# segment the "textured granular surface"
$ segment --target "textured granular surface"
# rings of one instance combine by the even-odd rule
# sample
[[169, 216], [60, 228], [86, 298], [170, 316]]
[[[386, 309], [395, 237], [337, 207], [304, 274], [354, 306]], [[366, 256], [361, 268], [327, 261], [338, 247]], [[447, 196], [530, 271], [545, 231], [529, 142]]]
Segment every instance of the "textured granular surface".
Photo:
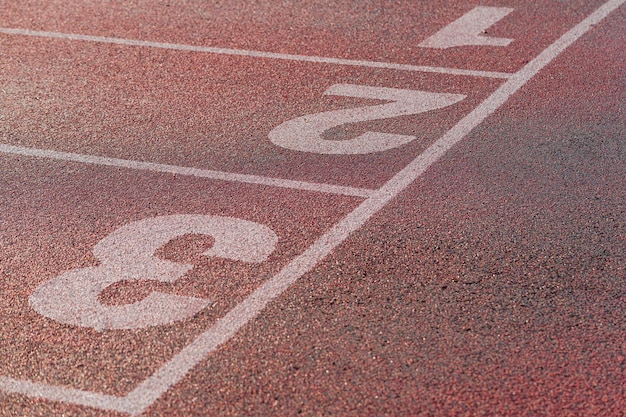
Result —
[[[0, 416], [126, 416], [114, 405], [177, 357], [192, 361], [189, 346], [226, 321], [249, 317], [217, 346], [174, 379], [139, 412], [148, 416], [623, 416], [626, 409], [626, 122], [626, 8], [618, 7], [548, 64], [388, 202], [362, 216], [362, 205], [381, 196], [375, 190], [404, 175], [401, 170], [470, 115], [516, 72], [604, 3], [600, 2], [518, 1], [485, 5], [474, 2], [295, 2], [159, 2], [33, 1], [0, 4]], [[151, 255], [152, 261], [191, 266], [180, 278], [166, 282], [148, 269], [116, 280], [94, 296], [98, 305], [115, 310], [141, 302], [154, 293], [210, 300], [208, 308], [166, 324], [128, 329], [83, 327], [53, 319], [35, 308], [31, 297], [41, 287], [75, 271], [91, 271], [106, 263], [97, 247], [130, 225], [184, 214], [265, 226], [276, 242], [253, 233], [241, 247], [229, 242], [223, 256], [204, 256], [237, 233], [177, 232]], [[410, 143], [384, 151], [353, 155], [304, 153], [278, 146], [267, 138], [281, 122], [331, 111], [381, 104], [381, 100], [323, 94], [330, 86], [345, 84], [462, 95], [463, 99], [446, 107], [326, 128], [322, 141], [345, 140], [370, 132], [415, 136]], [[513, 9], [505, 17], [484, 29], [479, 36], [513, 39], [508, 46], [464, 46], [446, 49], [422, 48], [419, 43], [477, 6]], [[235, 55], [240, 50], [429, 66], [420, 71]], [[105, 38], [230, 48], [226, 54], [112, 43]], [[301, 274], [279, 291], [272, 278], [294, 269]], [[497, 76], [450, 74], [432, 67], [490, 71]], [[127, 239], [147, 243], [160, 233], [141, 228]], [[268, 252], [263, 257], [235, 259], [250, 246]], [[275, 294], [256, 313], [246, 316], [264, 292]], [[79, 304], [89, 297], [76, 284], [75, 297], [66, 302]], [[135, 262], [130, 247], [117, 266]], [[96, 36], [94, 40], [71, 40], [70, 33]], [[337, 223], [353, 228], [347, 237], [336, 231]], [[93, 394], [101, 403], [80, 399]]]

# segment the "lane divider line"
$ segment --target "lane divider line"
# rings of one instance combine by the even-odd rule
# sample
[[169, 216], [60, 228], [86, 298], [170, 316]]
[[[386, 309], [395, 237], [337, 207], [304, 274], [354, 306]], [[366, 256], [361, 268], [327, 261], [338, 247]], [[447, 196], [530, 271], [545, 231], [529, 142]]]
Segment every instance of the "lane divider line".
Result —
[[90, 155], [33, 148], [4, 144], [0, 144], [0, 153], [43, 158], [74, 162], [140, 170], [220, 180], [300, 190], [366, 198], [372, 195], [376, 191], [374, 190], [321, 183], [315, 183], [247, 174], [242, 174], [188, 167], [107, 157]]
[[240, 49], [213, 47], [137, 40], [111, 37], [32, 30], [16, 28], [0, 28], [0, 33], [8, 35], [15, 35], [91, 42], [143, 47], [147, 47], [182, 51], [241, 56], [246, 57], [283, 60], [349, 66], [376, 68], [405, 71], [437, 73], [444, 74], [505, 79], [511, 77], [511, 73], [451, 68], [394, 63], [316, 56], [290, 54]]
[[[0, 376], [0, 390], [10, 394], [18, 394], [60, 402], [70, 402], [74, 404], [79, 405], [108, 410], [113, 410], [128, 414], [132, 414], [133, 408], [128, 406], [128, 400], [124, 397], [120, 397], [65, 387], [14, 379]], [[71, 401], [67, 400], [71, 397]]]
[[[260, 314], [268, 303], [272, 302], [300, 278], [307, 273], [411, 184], [450, 149], [464, 138], [477, 126], [497, 110], [514, 94], [563, 51], [611, 13], [622, 5], [626, 0], [610, 0], [566, 33], [526, 65], [437, 141], [343, 219], [318, 239], [306, 250], [244, 300], [165, 364], [156, 372], [124, 397], [114, 397], [109, 395], [85, 392], [69, 388], [37, 384], [30, 390], [27, 385], [18, 386], [22, 381], [0, 377], [0, 388], [13, 384], [13, 390], [29, 396], [123, 412], [133, 415], [140, 415], [174, 385], [182, 380], [190, 371], [219, 347], [230, 340], [241, 328]], [[47, 393], [47, 388], [53, 392]]]
[[610, 0], [576, 26], [567, 32], [514, 75], [424, 152], [391, 179], [374, 194], [318, 239], [307, 249], [261, 286], [194, 341], [126, 396], [129, 400], [135, 414], [139, 414], [153, 403], [173, 385], [180, 381], [193, 368], [221, 345], [227, 342], [245, 325], [260, 314], [267, 304], [274, 300], [305, 274], [310, 271], [336, 248], [411, 184], [450, 149], [464, 138], [476, 127], [503, 105], [506, 101], [558, 55], [609, 14], [623, 4], [626, 0]]

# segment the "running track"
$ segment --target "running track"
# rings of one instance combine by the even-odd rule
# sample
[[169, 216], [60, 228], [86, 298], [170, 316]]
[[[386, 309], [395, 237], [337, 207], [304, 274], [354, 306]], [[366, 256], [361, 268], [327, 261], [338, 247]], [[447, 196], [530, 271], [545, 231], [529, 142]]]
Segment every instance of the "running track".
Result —
[[624, 74], [626, 30], [623, 0], [580, 2], [443, 2], [416, 4], [258, 2], [123, 4], [86, 1], [34, 1], [0, 5], [1, 94], [0, 125], [0, 284], [0, 412], [6, 416], [91, 415], [521, 415], [622, 416], [626, 408], [625, 327], [626, 225]]

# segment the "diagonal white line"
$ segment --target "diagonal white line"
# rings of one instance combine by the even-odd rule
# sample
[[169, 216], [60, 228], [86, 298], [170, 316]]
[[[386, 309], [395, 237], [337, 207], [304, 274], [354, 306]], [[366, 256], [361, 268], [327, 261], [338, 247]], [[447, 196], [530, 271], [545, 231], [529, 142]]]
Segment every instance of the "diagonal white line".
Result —
[[147, 41], [110, 37], [31, 30], [14, 28], [0, 28], [0, 33], [15, 35], [83, 41], [131, 46], [148, 47], [175, 50], [239, 56], [258, 58], [273, 59], [350, 66], [377, 68], [406, 71], [423, 72], [505, 79], [513, 75], [509, 73], [452, 68], [393, 63], [375, 61], [359, 60], [316, 56], [289, 54], [250, 50], [202, 46]]
[[367, 198], [375, 191], [373, 190], [320, 183], [315, 183], [252, 175], [202, 169], [139, 161], [89, 155], [17, 146], [4, 144], [0, 144], [0, 153], [3, 153], [68, 161], [107, 166], [174, 174], [199, 177], [225, 181], [237, 182], [301, 190]]
[[239, 304], [225, 316], [130, 393], [127, 397], [140, 412], [146, 409], [173, 385], [177, 383], [194, 367], [222, 344], [231, 339], [239, 329], [257, 316], [263, 309], [306, 273], [313, 269], [317, 264], [388, 203], [412, 183], [434, 163], [495, 111], [559, 54], [619, 6], [626, 0], [610, 0], [583, 21], [570, 30], [525, 66], [443, 136], [342, 220], [317, 240], [303, 253], [288, 264], [278, 273]]
[[[464, 138], [476, 127], [503, 105], [506, 101], [558, 55], [612, 12], [621, 6], [626, 0], [610, 0], [552, 44], [507, 81], [474, 110], [460, 121], [442, 137], [338, 223], [313, 243], [310, 247], [284, 267], [281, 271], [260, 287], [193, 342], [186, 347], [124, 398], [123, 407], [129, 414], [139, 415], [155, 402], [161, 395], [178, 382], [194, 367], [222, 344], [228, 341], [248, 322], [258, 316], [265, 306], [279, 296], [295, 282], [314, 267], [367, 221], [413, 182], [452, 147]], [[32, 390], [23, 387], [19, 392], [30, 396], [53, 399], [57, 398], [61, 401], [80, 404], [84, 403], [85, 392], [71, 389], [63, 389], [62, 394], [53, 390], [54, 398], [40, 392], [46, 387], [56, 390], [61, 388], [39, 384]], [[121, 398], [94, 394], [98, 396], [99, 405], [90, 405], [104, 409], [115, 409]], [[0, 383], [0, 389], [6, 390], [4, 385]], [[3, 377], [0, 382], [7, 380]]]

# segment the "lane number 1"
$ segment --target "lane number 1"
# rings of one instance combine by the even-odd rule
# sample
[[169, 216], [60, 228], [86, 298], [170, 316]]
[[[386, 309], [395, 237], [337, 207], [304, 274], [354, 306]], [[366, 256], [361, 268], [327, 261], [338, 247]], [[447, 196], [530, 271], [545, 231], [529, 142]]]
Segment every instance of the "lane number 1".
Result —
[[419, 47], [445, 49], [452, 47], [469, 46], [507, 46], [514, 39], [484, 36], [485, 31], [494, 24], [513, 11], [515, 9], [503, 7], [494, 7], [478, 6], [455, 21], [451, 23], [418, 45]]

